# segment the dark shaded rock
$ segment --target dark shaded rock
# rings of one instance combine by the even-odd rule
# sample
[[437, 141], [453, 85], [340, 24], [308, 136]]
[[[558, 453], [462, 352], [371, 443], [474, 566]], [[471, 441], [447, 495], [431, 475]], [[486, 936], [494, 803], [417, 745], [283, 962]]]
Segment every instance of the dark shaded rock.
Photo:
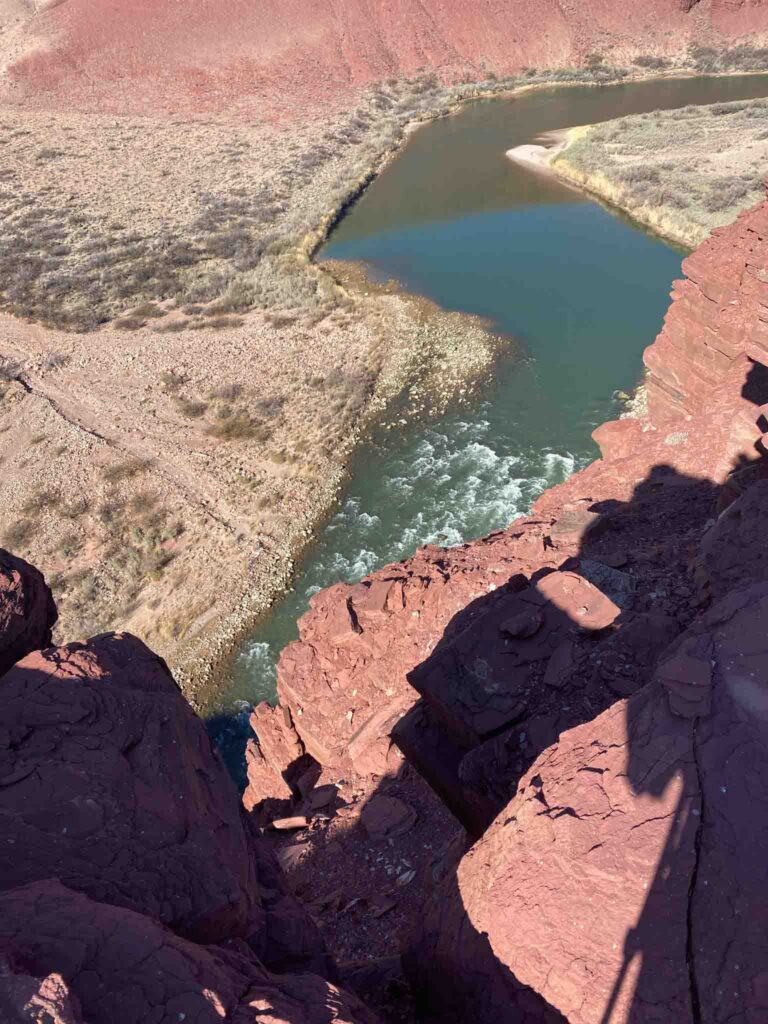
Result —
[[56, 605], [41, 573], [28, 563], [0, 548], [0, 675], [9, 670], [14, 663], [33, 651], [49, 646], [51, 642], [51, 632], [57, 618]]
[[257, 1024], [266, 1020], [291, 1024], [375, 1024], [376, 1017], [356, 999], [313, 974], [277, 975], [268, 972], [244, 943], [236, 940], [221, 946], [200, 946], [179, 937], [156, 922], [133, 911], [93, 901], [51, 880], [4, 892], [0, 897], [0, 940], [11, 944], [36, 978], [58, 975], [65, 990], [81, 1004], [83, 1021], [93, 1024], [144, 1024], [151, 1021], [193, 1021], [197, 1024], [221, 1024], [222, 1019], [238, 1024]]
[[383, 959], [349, 962], [340, 965], [340, 976], [345, 989], [358, 995], [366, 1005], [380, 1013], [387, 1024], [411, 1024], [415, 1019], [415, 1014], [410, 987], [404, 973], [401, 957], [395, 955]]
[[705, 534], [701, 544], [699, 559], [699, 572], [714, 596], [722, 596], [735, 586], [751, 580], [758, 581], [768, 579], [768, 537], [765, 526], [768, 515], [768, 480], [759, 480], [753, 484], [720, 515], [717, 521]]
[[[454, 638], [438, 646], [432, 655], [408, 675], [409, 681], [420, 692], [456, 742], [471, 747], [528, 716], [538, 699], [538, 681], [557, 689], [564, 687], [572, 673], [575, 654], [570, 638], [579, 631], [599, 631], [612, 623], [619, 614], [619, 608], [584, 578], [573, 572], [551, 572], [518, 593], [507, 593], [486, 605], [486, 610]], [[537, 629], [517, 629], [518, 623], [537, 622]], [[513, 621], [518, 635], [510, 635], [509, 623]]]
[[79, 1002], [61, 976], [56, 973], [49, 974], [45, 977], [35, 977], [14, 950], [10, 947], [0, 952], [0, 1020], [7, 1024], [83, 1024]]
[[[533, 765], [521, 781], [517, 795], [460, 864], [456, 878], [448, 880], [427, 939], [447, 974], [457, 970], [463, 944], [487, 941], [486, 963], [476, 967], [478, 980], [464, 995], [476, 1021], [493, 1021], [505, 990], [514, 1001], [522, 983], [530, 986], [575, 1024], [661, 1020], [714, 1023], [732, 1019], [759, 1020], [765, 1011], [765, 964], [768, 960], [768, 801], [763, 784], [768, 766], [768, 583], [735, 590], [700, 618], [662, 657], [652, 683], [628, 701], [618, 702], [597, 719], [565, 733]], [[476, 1012], [476, 997], [491, 1007], [486, 1015]], [[488, 984], [502, 985], [493, 1002], [487, 994]]]
[[0, 688], [0, 819], [5, 840], [0, 846], [0, 886], [6, 889], [53, 876], [96, 899], [152, 915], [181, 935], [203, 942], [235, 936], [249, 937], [266, 962], [279, 963], [280, 951], [270, 952], [270, 931], [282, 929], [286, 912], [302, 918], [306, 936], [298, 951], [308, 945], [322, 957], [322, 943], [312, 925], [287, 893], [277, 900], [281, 885], [276, 867], [270, 874], [271, 904], [261, 889], [259, 854], [244, 821], [238, 795], [202, 724], [186, 702], [163, 661], [129, 634], [106, 634], [92, 640], [31, 654], [7, 673]]
[[360, 817], [361, 823], [371, 839], [380, 840], [401, 835], [410, 830], [417, 818], [416, 812], [410, 807], [398, 798], [377, 793], [370, 798], [363, 808]]

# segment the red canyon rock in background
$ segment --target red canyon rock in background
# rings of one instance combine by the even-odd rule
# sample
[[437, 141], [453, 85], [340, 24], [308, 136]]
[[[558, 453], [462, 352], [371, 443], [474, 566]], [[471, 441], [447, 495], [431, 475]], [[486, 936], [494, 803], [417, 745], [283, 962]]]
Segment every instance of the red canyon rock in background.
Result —
[[[0, 895], [0, 943], [12, 949], [32, 979], [45, 978], [49, 990], [55, 975], [59, 992], [70, 1000], [69, 1017], [60, 1009], [52, 1024], [142, 1024], [149, 1021], [193, 1021], [197, 1024], [218, 1024], [225, 1019], [236, 1024], [255, 1024], [267, 1020], [282, 1024], [376, 1024], [376, 1019], [358, 1000], [313, 974], [277, 975], [267, 972], [244, 943], [230, 940], [225, 946], [197, 945], [174, 934], [159, 923], [130, 910], [93, 901], [55, 881], [43, 881]], [[30, 988], [32, 983], [14, 973], [9, 980], [0, 976], [0, 1006], [12, 1004], [24, 981]], [[17, 1018], [24, 1022], [34, 1019], [27, 1015]]]
[[263, 114], [278, 110], [306, 112], [306, 104], [335, 101], [369, 82], [434, 70], [445, 78], [514, 72], [529, 66], [556, 68], [580, 63], [587, 53], [598, 51], [617, 63], [640, 54], [681, 54], [692, 40], [717, 45], [764, 41], [768, 36], [768, 9], [762, 4], [715, 0], [686, 9], [680, 0], [653, 0], [632, 4], [609, 0], [564, 3], [553, 0], [399, 0], [395, 3], [317, 0], [219, 0], [215, 5], [196, 0], [182, 4], [167, 0], [67, 0], [63, 3], [34, 5], [25, 19], [17, 10], [5, 15], [2, 92], [6, 100], [31, 106], [109, 110], [117, 112], [233, 111]]
[[41, 573], [26, 562], [0, 549], [0, 675], [7, 671], [14, 663], [32, 651], [49, 645], [51, 641], [51, 631], [57, 617], [54, 601]]

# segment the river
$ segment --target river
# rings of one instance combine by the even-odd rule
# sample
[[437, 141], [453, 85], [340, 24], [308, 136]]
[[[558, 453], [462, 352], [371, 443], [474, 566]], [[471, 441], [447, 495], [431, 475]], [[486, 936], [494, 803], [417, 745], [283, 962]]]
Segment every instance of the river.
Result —
[[335, 229], [319, 257], [362, 262], [373, 276], [393, 280], [449, 309], [482, 315], [516, 341], [497, 367], [491, 384], [473, 406], [376, 434], [353, 458], [347, 491], [301, 565], [293, 587], [246, 642], [235, 661], [231, 684], [208, 706], [209, 729], [239, 779], [249, 706], [275, 696], [275, 666], [282, 647], [297, 636], [297, 622], [314, 592], [337, 581], [355, 581], [385, 563], [407, 557], [424, 542], [455, 544], [503, 527], [528, 508], [543, 489], [560, 482], [597, 455], [590, 435], [595, 426], [619, 413], [615, 391], [635, 387], [641, 375], [641, 354], [660, 328], [683, 253], [630, 221], [553, 179], [511, 162], [504, 154], [509, 148], [534, 141], [542, 132], [660, 109], [768, 95], [768, 76], [671, 79], [610, 86], [553, 88], [469, 105], [456, 114], [421, 126]]

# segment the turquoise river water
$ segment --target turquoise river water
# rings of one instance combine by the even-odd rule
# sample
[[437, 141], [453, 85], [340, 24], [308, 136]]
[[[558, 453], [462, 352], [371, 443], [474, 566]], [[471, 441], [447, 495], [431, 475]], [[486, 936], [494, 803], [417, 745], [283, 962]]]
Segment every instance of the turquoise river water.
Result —
[[240, 649], [230, 684], [208, 707], [209, 729], [238, 775], [250, 705], [275, 696], [275, 665], [282, 647], [297, 636], [297, 623], [314, 592], [337, 581], [355, 581], [383, 564], [409, 556], [423, 543], [456, 544], [502, 527], [527, 509], [543, 489], [559, 482], [597, 455], [590, 435], [595, 426], [618, 413], [616, 389], [630, 389], [640, 380], [642, 352], [659, 331], [683, 253], [628, 220], [557, 181], [511, 162], [504, 153], [546, 131], [660, 109], [768, 95], [768, 75], [667, 80], [600, 87], [553, 88], [469, 105], [455, 115], [423, 125], [335, 228], [320, 257], [363, 262], [372, 275], [394, 280], [448, 309], [483, 315], [514, 340], [509, 357], [500, 361], [490, 385], [473, 406], [375, 435], [354, 457], [347, 489], [300, 567], [292, 588]]

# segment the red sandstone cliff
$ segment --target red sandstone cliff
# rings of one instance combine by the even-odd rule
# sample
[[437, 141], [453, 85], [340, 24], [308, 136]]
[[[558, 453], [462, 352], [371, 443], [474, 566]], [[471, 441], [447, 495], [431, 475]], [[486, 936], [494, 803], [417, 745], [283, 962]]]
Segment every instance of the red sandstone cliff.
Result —
[[681, 54], [691, 40], [721, 46], [743, 41], [764, 42], [768, 36], [768, 7], [760, 0], [703, 0], [694, 4], [673, 0], [650, 0], [632, 5], [612, 0], [474, 0], [470, 3], [453, 0], [326, 0], [219, 0], [215, 4], [197, 0], [181, 4], [168, 0], [119, 0], [67, 0], [58, 4], [35, 4], [27, 21], [11, 10], [4, 35], [3, 98], [28, 105], [124, 111], [203, 110], [264, 112], [331, 100], [369, 82], [433, 69], [446, 77], [516, 72], [527, 66], [561, 67], [580, 63], [589, 52], [599, 51], [618, 63], [640, 54]]

